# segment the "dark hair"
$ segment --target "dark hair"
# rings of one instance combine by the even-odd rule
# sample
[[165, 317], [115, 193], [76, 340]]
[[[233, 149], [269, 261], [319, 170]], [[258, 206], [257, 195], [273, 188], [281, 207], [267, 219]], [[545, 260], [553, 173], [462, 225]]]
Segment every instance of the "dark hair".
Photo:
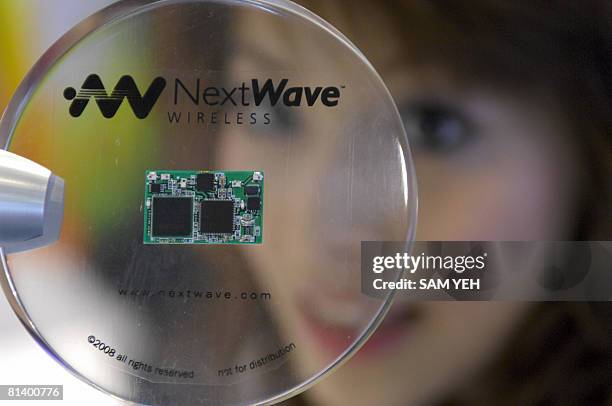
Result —
[[612, 389], [612, 332], [608, 326], [612, 316], [612, 307], [605, 303], [569, 303], [547, 303], [538, 305], [517, 329], [508, 347], [488, 369], [478, 376], [478, 383], [465, 388], [440, 405], [583, 405], [601, 405], [610, 403]]

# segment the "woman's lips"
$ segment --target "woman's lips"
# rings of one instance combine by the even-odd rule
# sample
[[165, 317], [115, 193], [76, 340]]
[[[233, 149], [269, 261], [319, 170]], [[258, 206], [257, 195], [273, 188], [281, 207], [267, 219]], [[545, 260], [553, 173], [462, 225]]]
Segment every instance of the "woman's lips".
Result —
[[[360, 242], [370, 240], [384, 240], [384, 234], [377, 235], [371, 232], [358, 234], [357, 230], [351, 230], [351, 235], [339, 234], [335, 228], [326, 235], [327, 248], [320, 253], [326, 257], [319, 260], [326, 266], [319, 266], [318, 269], [341, 269], [347, 271], [334, 273], [343, 282], [339, 282], [329, 277], [330, 273], [321, 272], [326, 277], [320, 277], [317, 284], [313, 282], [308, 286], [303, 286], [301, 300], [298, 301], [298, 315], [300, 327], [325, 357], [336, 358], [350, 348], [375, 316], [382, 302], [366, 296], [361, 292], [360, 280], [350, 277], [348, 270], [361, 269]], [[357, 354], [356, 358], [367, 358], [378, 355], [393, 349], [406, 337], [413, 322], [417, 320], [420, 308], [413, 303], [408, 305], [404, 304], [393, 306], [379, 327]]]
[[400, 342], [406, 339], [414, 323], [418, 318], [418, 312], [416, 308], [410, 307], [397, 312], [397, 314], [393, 313], [388, 314], [378, 328], [355, 356], [356, 359], [367, 358], [371, 356], [381, 354], [398, 346]]
[[[306, 332], [325, 355], [335, 357], [339, 356], [351, 346], [367, 326], [367, 321], [374, 317], [372, 309], [366, 311], [358, 303], [351, 305], [340, 302], [334, 308], [322, 306], [302, 304], [299, 312]], [[417, 306], [404, 304], [392, 308], [377, 330], [355, 356], [359, 359], [366, 359], [373, 356], [377, 356], [395, 348], [397, 344], [406, 338], [411, 326], [418, 318], [419, 312]]]

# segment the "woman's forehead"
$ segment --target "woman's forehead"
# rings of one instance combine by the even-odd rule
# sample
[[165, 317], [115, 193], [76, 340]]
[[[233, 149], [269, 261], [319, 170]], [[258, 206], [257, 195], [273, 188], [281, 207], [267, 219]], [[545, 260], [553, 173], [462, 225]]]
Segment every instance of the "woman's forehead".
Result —
[[[299, 2], [328, 21], [354, 43], [379, 70], [385, 69], [389, 66], [398, 65], [402, 62], [402, 49], [407, 47], [405, 41], [400, 40], [400, 30], [389, 23], [387, 14], [383, 8], [372, 7], [366, 2], [359, 6], [357, 11], [351, 13], [343, 2], [330, 1], [328, 2], [313, 2], [312, 7], [308, 7], [308, 2]], [[278, 21], [273, 21], [265, 19], [254, 19], [239, 29], [240, 43], [253, 43], [252, 49], [257, 49], [258, 55], [246, 55], [252, 58], [257, 58], [262, 62], [280, 60], [290, 52], [295, 60], [307, 60], [311, 56], [310, 49], [320, 54], [322, 44], [305, 37], [299, 27], [289, 27]], [[258, 37], [251, 36], [252, 32], [258, 32]], [[333, 58], [329, 58], [328, 63], [333, 63]], [[326, 60], [321, 60], [320, 63], [325, 64]], [[260, 40], [265, 37], [265, 41]]]
[[[330, 22], [356, 44], [380, 72], [405, 69], [426, 69], [433, 66], [464, 82], [472, 80], [505, 83], [515, 86], [522, 83], [527, 79], [548, 82], [556, 80], [563, 74], [558, 70], [563, 66], [570, 69], [563, 40], [574, 30], [579, 32], [585, 28], [571, 19], [572, 15], [571, 7], [534, 5], [518, 5], [511, 1], [494, 1], [478, 0], [452, 3], [418, 0], [386, 0], [374, 2], [362, 0], [351, 2], [349, 7], [344, 1], [297, 0], [303, 5]], [[586, 6], [581, 13], [585, 14], [590, 12]]]

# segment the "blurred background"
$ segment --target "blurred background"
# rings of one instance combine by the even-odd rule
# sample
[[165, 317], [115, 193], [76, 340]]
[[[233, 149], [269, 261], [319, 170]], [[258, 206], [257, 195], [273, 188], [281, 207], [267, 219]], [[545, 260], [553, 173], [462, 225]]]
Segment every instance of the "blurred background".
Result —
[[[4, 109], [10, 98], [24, 76], [45, 50], [67, 31], [83, 19], [101, 8], [114, 2], [110, 0], [93, 0], [89, 1], [69, 0], [46, 1], [42, 0], [9, 1], [3, 0], [0, 4], [0, 111]], [[84, 404], [99, 405], [123, 404], [123, 402], [115, 401], [74, 377], [51, 358], [29, 335], [17, 319], [3, 295], [0, 305], [0, 384], [64, 385], [64, 400], [61, 404], [74, 405]], [[20, 404], [39, 404], [39, 401], [20, 401]]]

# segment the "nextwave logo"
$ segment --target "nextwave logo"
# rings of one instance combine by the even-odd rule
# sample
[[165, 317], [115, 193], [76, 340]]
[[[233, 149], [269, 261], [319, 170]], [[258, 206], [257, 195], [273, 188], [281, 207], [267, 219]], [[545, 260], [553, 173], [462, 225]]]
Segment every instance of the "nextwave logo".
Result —
[[134, 80], [131, 76], [127, 75], [122, 76], [109, 96], [100, 77], [96, 74], [91, 74], [86, 79], [78, 92], [73, 87], [69, 87], [64, 90], [64, 98], [68, 100], [72, 100], [69, 110], [70, 115], [74, 117], [80, 117], [89, 103], [90, 99], [93, 97], [103, 116], [108, 119], [114, 117], [123, 102], [124, 98], [127, 98], [129, 104], [136, 117], [140, 119], [146, 118], [149, 114], [166, 86], [166, 80], [161, 77], [155, 78], [144, 94], [141, 94]]
[[173, 84], [172, 94], [165, 105], [174, 105], [174, 110], [167, 112], [169, 124], [240, 124], [247, 123], [253, 125], [261, 118], [263, 125], [269, 125], [272, 121], [273, 111], [241, 110], [236, 112], [235, 108], [264, 107], [273, 108], [280, 104], [290, 108], [303, 107], [312, 107], [318, 104], [331, 108], [338, 106], [341, 98], [341, 91], [345, 86], [336, 87], [332, 86], [324, 87], [292, 86], [287, 78], [276, 80], [269, 78], [262, 80], [254, 78], [232, 87], [209, 86], [209, 82], [201, 78], [174, 78], [170, 80], [160, 76], [154, 79], [143, 95], [131, 75], [122, 76], [109, 95], [99, 75], [90, 73], [78, 91], [72, 87], [64, 88], [63, 97], [70, 102], [69, 112], [71, 116], [77, 118], [81, 116], [92, 98], [105, 118], [109, 119], [114, 117], [126, 97], [135, 116], [140, 119], [147, 118], [169, 82]]
[[260, 106], [266, 99], [272, 107], [282, 103], [287, 107], [301, 107], [304, 103], [311, 108], [319, 102], [328, 108], [338, 106], [341, 95], [340, 87], [315, 87], [289, 86], [289, 78], [280, 79], [276, 85], [273, 79], [267, 79], [261, 84], [259, 79], [251, 79], [249, 87], [247, 82], [242, 82], [241, 85], [230, 88], [225, 87], [205, 86], [202, 80], [198, 78], [189, 85], [177, 78], [174, 82], [174, 104], [177, 105], [182, 93], [195, 105], [220, 106], [224, 105], [243, 106]]

